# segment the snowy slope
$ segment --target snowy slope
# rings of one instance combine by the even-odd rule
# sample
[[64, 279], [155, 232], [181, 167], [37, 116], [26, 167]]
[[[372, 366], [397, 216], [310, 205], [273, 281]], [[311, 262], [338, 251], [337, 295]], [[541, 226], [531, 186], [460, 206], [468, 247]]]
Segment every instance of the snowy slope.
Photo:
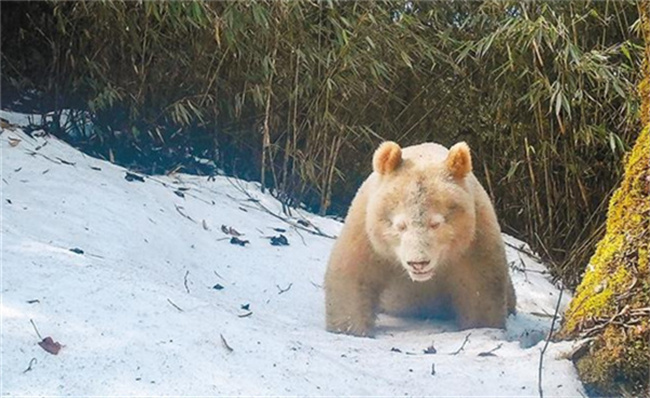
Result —
[[[297, 229], [261, 209], [261, 205], [279, 215], [281, 206], [271, 197], [260, 193], [258, 184], [219, 177], [211, 181], [204, 177], [184, 175], [146, 177], [144, 182], [125, 180], [125, 169], [87, 156], [52, 137], [29, 137], [17, 128], [0, 133], [2, 164], [2, 334], [1, 395], [28, 395], [121, 396], [314, 395], [449, 396], [467, 395], [536, 396], [538, 361], [559, 291], [547, 281], [544, 267], [516, 250], [507, 249], [518, 296], [518, 315], [510, 317], [507, 330], [481, 329], [456, 332], [452, 323], [379, 317], [376, 339], [360, 338], [325, 333], [322, 281], [332, 239]], [[574, 396], [584, 394], [571, 363], [562, 356], [571, 349], [570, 343], [550, 343], [544, 361], [544, 391], [547, 396]], [[300, 215], [326, 234], [337, 235], [340, 223], [306, 213]], [[30, 319], [43, 337], [50, 336], [64, 346], [56, 357], [42, 349]], [[235, 229], [251, 242], [244, 247], [232, 244], [221, 228], [222, 224]], [[273, 228], [285, 229], [290, 246], [272, 246], [268, 237], [280, 235]], [[18, 124], [23, 116], [1, 112], [0, 116]], [[438, 353], [426, 354], [422, 351], [433, 344]], [[522, 243], [507, 237], [515, 247]]]

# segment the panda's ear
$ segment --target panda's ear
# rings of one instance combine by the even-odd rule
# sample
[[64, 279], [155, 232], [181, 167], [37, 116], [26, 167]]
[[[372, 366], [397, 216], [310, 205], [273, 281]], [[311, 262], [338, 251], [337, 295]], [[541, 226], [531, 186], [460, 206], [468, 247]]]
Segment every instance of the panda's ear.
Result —
[[465, 177], [468, 173], [472, 171], [472, 164], [469, 146], [464, 142], [459, 142], [451, 147], [445, 161], [445, 165], [451, 176], [457, 179]]
[[381, 144], [375, 152], [373, 156], [373, 170], [380, 175], [385, 175], [390, 173], [396, 169], [401, 164], [402, 158], [402, 152], [400, 147], [397, 143], [390, 141], [386, 141]]

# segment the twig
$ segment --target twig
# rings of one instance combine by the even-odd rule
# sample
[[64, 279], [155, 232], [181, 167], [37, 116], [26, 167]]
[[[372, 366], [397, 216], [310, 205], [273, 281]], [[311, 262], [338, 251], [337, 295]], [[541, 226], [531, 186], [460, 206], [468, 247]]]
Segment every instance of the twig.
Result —
[[300, 238], [301, 238], [303, 245], [307, 246], [305, 240], [303, 236], [298, 229], [294, 227], [294, 229]]
[[37, 335], [40, 340], [44, 340], [43, 339], [36, 326], [33, 320], [31, 318], [30, 321]]
[[487, 356], [495, 356], [494, 352], [501, 348], [503, 344], [501, 343], [494, 348], [488, 351], [479, 353], [478, 356], [484, 357]]
[[251, 311], [248, 312], [244, 314], [238, 315], [239, 318], [245, 318], [250, 316], [254, 313]]
[[183, 309], [182, 309], [174, 303], [168, 298], [167, 301], [178, 310], [178, 311], [183, 312]]
[[221, 279], [224, 279], [220, 274], [213, 270], [213, 273], [218, 277]]
[[291, 283], [286, 287], [288, 288], [283, 289], [278, 285], [275, 286], [279, 289], [278, 295], [280, 295], [286, 292], [291, 289], [292, 285], [292, 283]]
[[535, 254], [532, 252], [521, 247], [519, 247], [507, 242], [503, 242], [506, 243], [504, 244], [520, 252], [525, 254], [533, 259], [537, 261], [541, 261], [540, 257]]
[[231, 185], [232, 185], [246, 195], [249, 199], [254, 200], [253, 204], [254, 203], [258, 206], [257, 210], [261, 210], [286, 223], [294, 227], [295, 228], [300, 229], [314, 235], [320, 236], [332, 239], [336, 239], [336, 237], [329, 235], [324, 233], [314, 226], [315, 230], [309, 229], [304, 227], [276, 214], [267, 208], [254, 198], [243, 188], [237, 185], [228, 178], [227, 179]]
[[61, 162], [55, 160], [41, 153], [37, 152], [33, 152], [26, 151], [27, 154], [31, 156], [35, 156], [37, 155], [42, 157], [56, 164], [61, 164]]
[[62, 163], [66, 165], [74, 166], [77, 164], [74, 162], [70, 162], [61, 158], [57, 157], [57, 161], [58, 160]]
[[181, 209], [182, 207], [175, 204], [175, 207], [179, 214], [180, 214], [184, 217], [191, 221], [196, 223], [197, 222], [190, 217], [181, 211]]
[[537, 311], [531, 311], [530, 314], [535, 316], [547, 318], [552, 318], [553, 316], [553, 315], [545, 313], [535, 312]]
[[226, 340], [222, 334], [220, 334], [221, 341], [223, 346], [225, 347], [228, 352], [233, 352], [234, 350], [231, 346], [230, 347]]
[[103, 256], [90, 253], [86, 252], [85, 254], [92, 257], [101, 259], [105, 259], [105, 257], [103, 257]]
[[32, 366], [37, 363], [37, 360], [34, 356], [30, 361], [28, 366], [23, 372], [23, 373], [27, 373], [27, 372], [32, 370]]
[[189, 295], [190, 291], [190, 290], [188, 286], [188, 280], [189, 270], [187, 270], [184, 277], [184, 285], [186, 290]]
[[554, 330], [554, 327], [561, 302], [563, 291], [562, 287], [560, 285], [560, 291], [556, 305], [555, 310], [548, 335], [544, 346], [540, 353], [540, 357], [538, 369], [538, 387], [539, 397], [543, 398], [542, 378], [543, 362], [543, 358], [548, 346]]
[[[650, 315], [650, 307], [631, 309], [629, 305], [625, 305], [619, 312], [618, 307], [614, 315], [610, 317], [601, 317], [591, 318], [591, 321], [595, 323], [595, 325], [581, 332], [581, 337], [589, 337], [593, 336], [602, 329], [611, 324], [618, 325], [622, 325], [627, 327], [631, 327], [631, 325], [638, 324], [641, 320], [637, 318], [631, 318], [634, 317], [640, 317]], [[617, 320], [617, 318], [621, 318], [626, 315], [628, 316], [626, 320]]]
[[464, 347], [468, 341], [471, 334], [472, 333], [468, 333], [465, 337], [465, 338], [460, 348], [456, 351], [450, 354], [451, 355], [455, 355], [459, 354], [463, 349], [464, 351]]

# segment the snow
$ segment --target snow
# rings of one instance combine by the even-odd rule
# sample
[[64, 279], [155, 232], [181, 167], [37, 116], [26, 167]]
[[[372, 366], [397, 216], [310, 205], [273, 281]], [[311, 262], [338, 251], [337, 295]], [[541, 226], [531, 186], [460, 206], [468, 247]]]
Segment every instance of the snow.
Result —
[[[125, 169], [85, 155], [53, 137], [31, 137], [15, 127], [0, 133], [2, 164], [2, 296], [1, 395], [142, 396], [292, 395], [455, 396], [537, 396], [538, 361], [560, 291], [549, 282], [545, 267], [519, 251], [507, 247], [518, 298], [518, 315], [509, 317], [507, 330], [483, 329], [459, 331], [449, 322], [379, 317], [376, 338], [360, 338], [328, 333], [324, 330], [324, 296], [321, 284], [333, 240], [298, 229], [261, 209], [261, 205], [280, 216], [282, 206], [270, 196], [261, 193], [258, 184], [220, 176], [213, 179], [187, 175], [145, 177], [145, 182], [125, 180]], [[566, 354], [573, 347], [571, 342], [550, 343], [544, 358], [544, 393], [548, 396], [577, 396], [585, 393]], [[293, 209], [292, 224], [302, 217], [328, 235], [337, 235], [341, 223]], [[231, 244], [221, 225], [233, 227], [251, 242], [244, 247]], [[37, 343], [47, 335], [64, 345], [58, 356], [47, 353]], [[268, 238], [280, 234], [272, 228], [283, 228], [290, 246], [271, 246]], [[0, 116], [16, 124], [29, 120], [28, 116], [3, 112]], [[524, 245], [515, 238], [505, 237], [513, 247]], [[425, 354], [423, 350], [434, 344], [436, 354]], [[173, 192], [185, 187], [184, 198]], [[562, 309], [571, 297], [565, 292]], [[75, 248], [83, 250], [83, 255], [70, 251]], [[42, 336], [38, 338], [30, 319]]]
[[[29, 125], [41, 125], [53, 121], [55, 115], [53, 111], [43, 115], [35, 114], [27, 114], [12, 112], [4, 110], [0, 110], [0, 117], [6, 120], [10, 124], [25, 127]], [[65, 124], [69, 118], [70, 112], [69, 110], [62, 110], [60, 123]]]

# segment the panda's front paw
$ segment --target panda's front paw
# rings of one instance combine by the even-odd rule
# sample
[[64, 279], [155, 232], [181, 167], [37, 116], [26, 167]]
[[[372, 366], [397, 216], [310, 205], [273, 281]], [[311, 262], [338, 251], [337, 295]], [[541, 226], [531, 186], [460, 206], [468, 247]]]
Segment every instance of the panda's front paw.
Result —
[[333, 325], [328, 325], [326, 329], [330, 332], [350, 335], [358, 337], [373, 337], [373, 329], [374, 325], [372, 323], [364, 322], [354, 322], [350, 320]]

